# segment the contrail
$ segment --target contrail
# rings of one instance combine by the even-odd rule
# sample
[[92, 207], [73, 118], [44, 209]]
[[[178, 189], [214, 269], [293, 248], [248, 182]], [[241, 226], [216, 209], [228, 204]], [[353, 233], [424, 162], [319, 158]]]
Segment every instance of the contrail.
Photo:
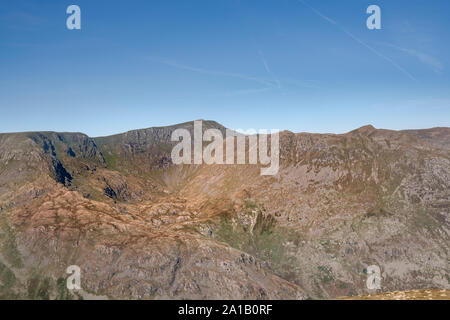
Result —
[[263, 64], [267, 73], [271, 74], [271, 72], [267, 62], [261, 50], [258, 51], [258, 52], [262, 61]]
[[250, 76], [243, 74], [209, 70], [201, 68], [180, 64], [176, 62], [165, 59], [160, 59], [152, 57], [148, 57], [150, 60], [165, 64], [173, 67], [190, 71], [203, 74], [219, 76], [222, 76], [238, 78], [246, 80], [253, 81], [263, 84], [270, 87], [276, 87], [274, 81]]
[[316, 13], [320, 17], [326, 21], [336, 26], [342, 31], [354, 40], [365, 47], [378, 56], [388, 62], [401, 72], [408, 76], [412, 80], [417, 82], [418, 80], [414, 77], [407, 71], [391, 59], [370, 46], [366, 43], [358, 38], [335, 21], [325, 15], [302, 0], [297, 0], [301, 3]]
[[274, 82], [277, 84], [279, 90], [280, 88], [281, 90], [281, 83], [279, 79], [272, 73], [262, 51], [260, 50], [259, 49], [258, 53], [264, 66], [267, 73], [272, 77]]
[[175, 68], [189, 71], [207, 75], [230, 77], [232, 77], [255, 82], [262, 84], [269, 88], [282, 89], [281, 81], [288, 83], [293, 84], [300, 87], [311, 88], [317, 88], [317, 86], [310, 84], [311, 81], [306, 81], [305, 80], [306, 84], [300, 81], [296, 81], [283, 78], [279, 79], [272, 74], [268, 64], [263, 61], [266, 72], [267, 70], [272, 79], [268, 78], [257, 77], [251, 76], [244, 74], [227, 72], [212, 70], [181, 64], [175, 61], [165, 58], [146, 56], [145, 59], [170, 66]]
[[432, 68], [435, 73], [441, 73], [444, 68], [443, 64], [440, 61], [433, 57], [429, 55], [422, 52], [420, 52], [416, 50], [404, 48], [397, 46], [396, 45], [384, 42], [380, 42], [377, 44], [379, 44], [390, 47], [403, 52], [417, 58], [418, 59], [423, 63], [427, 65]]

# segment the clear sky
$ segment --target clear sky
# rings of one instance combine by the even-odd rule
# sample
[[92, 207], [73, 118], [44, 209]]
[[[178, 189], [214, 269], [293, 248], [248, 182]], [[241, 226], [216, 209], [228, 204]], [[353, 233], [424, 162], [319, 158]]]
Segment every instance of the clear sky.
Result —
[[[1, 0], [0, 8], [0, 132], [46, 130], [83, 132], [91, 136], [100, 136], [141, 128], [171, 124], [203, 118], [215, 120], [233, 129], [286, 129], [298, 132], [345, 132], [367, 124], [380, 128], [397, 129], [450, 126], [450, 1], [442, 0], [215, 0]], [[81, 8], [82, 30], [68, 30], [66, 26], [66, 8], [74, 3]], [[369, 30], [366, 26], [366, 8], [374, 3], [381, 8], [382, 30]]]

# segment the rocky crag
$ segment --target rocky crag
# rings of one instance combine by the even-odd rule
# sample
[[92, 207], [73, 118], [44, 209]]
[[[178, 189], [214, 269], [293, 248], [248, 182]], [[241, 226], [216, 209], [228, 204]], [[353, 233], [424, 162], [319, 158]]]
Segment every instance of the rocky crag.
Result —
[[[321, 299], [382, 293], [399, 290], [450, 289], [449, 257], [450, 237], [450, 128], [399, 131], [381, 130], [366, 126], [343, 135], [280, 132], [280, 170], [276, 176], [261, 176], [257, 165], [174, 165], [171, 160], [171, 134], [177, 128], [194, 129], [191, 122], [168, 127], [143, 129], [107, 137], [92, 138], [80, 133], [33, 132], [0, 134], [0, 298], [59, 299], [99, 298], [136, 299]], [[69, 291], [66, 287], [66, 267], [77, 264], [81, 269], [82, 291]], [[367, 269], [371, 265], [379, 265], [382, 273], [381, 291], [367, 290]], [[225, 128], [214, 121], [204, 121], [204, 128], [215, 128], [225, 132]]]

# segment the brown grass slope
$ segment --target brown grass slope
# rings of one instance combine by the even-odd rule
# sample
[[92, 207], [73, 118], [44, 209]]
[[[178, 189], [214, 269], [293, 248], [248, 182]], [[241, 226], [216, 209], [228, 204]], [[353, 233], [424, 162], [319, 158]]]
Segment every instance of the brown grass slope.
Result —
[[[342, 135], [281, 132], [281, 168], [276, 176], [260, 177], [258, 167], [249, 165], [173, 165], [170, 158], [172, 132], [177, 128], [193, 129], [192, 122], [174, 126], [137, 130], [109, 137], [91, 138], [79, 133], [38, 132], [34, 133], [0, 134], [0, 297], [53, 298], [79, 298], [64, 289], [65, 269], [74, 263], [82, 268], [82, 295], [118, 298], [224, 298], [271, 299], [328, 298], [372, 294], [366, 287], [366, 266], [377, 264], [382, 270], [382, 291], [425, 289], [449, 289], [450, 140], [450, 128], [400, 131], [380, 130], [367, 126]], [[224, 132], [226, 128], [209, 120], [203, 128], [216, 128]]]

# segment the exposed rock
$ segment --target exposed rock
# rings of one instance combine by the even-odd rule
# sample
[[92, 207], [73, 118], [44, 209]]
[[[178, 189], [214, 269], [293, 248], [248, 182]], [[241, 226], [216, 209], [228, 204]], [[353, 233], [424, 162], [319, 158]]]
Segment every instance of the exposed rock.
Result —
[[[373, 294], [366, 287], [368, 265], [379, 265], [382, 273], [382, 291], [425, 289], [449, 289], [450, 197], [450, 128], [401, 131], [380, 130], [368, 125], [343, 135], [281, 132], [280, 137], [280, 172], [274, 176], [260, 176], [259, 165], [192, 165], [174, 166], [170, 159], [171, 134], [177, 127], [193, 131], [192, 122], [175, 126], [131, 131], [123, 134], [93, 139], [79, 133], [32, 133], [0, 134], [0, 267], [12, 282], [7, 288], [0, 283], [0, 297], [39, 298], [32, 293], [44, 292], [41, 298], [78, 298], [73, 294], [58, 291], [68, 265], [79, 265], [82, 271], [82, 286], [86, 295], [102, 297], [142, 299], [207, 299], [285, 299], [324, 298]], [[217, 128], [224, 133], [226, 128], [212, 121], [204, 122], [204, 128]], [[36, 276], [28, 279], [31, 269]]]

